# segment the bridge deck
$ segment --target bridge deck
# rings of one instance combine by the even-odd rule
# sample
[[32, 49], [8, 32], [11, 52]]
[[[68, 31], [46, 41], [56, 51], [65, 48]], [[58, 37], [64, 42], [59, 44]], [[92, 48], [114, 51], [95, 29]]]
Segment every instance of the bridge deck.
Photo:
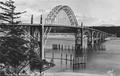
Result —
[[[63, 25], [51, 24], [44, 24], [44, 27], [48, 27], [59, 28], [71, 29], [76, 30], [76, 29], [80, 29], [85, 28], [83, 29], [91, 30], [103, 33], [107, 34], [109, 34], [105, 32], [97, 29], [94, 29], [90, 27], [90, 28], [87, 26], [82, 27], [80, 26], [75, 26]], [[27, 27], [32, 26], [42, 26], [42, 24], [17, 24], [20, 26], [29, 26]], [[11, 26], [11, 24], [7, 24], [3, 26], [9, 26], [7, 25]], [[2, 25], [4, 24], [0, 24], [0, 26]], [[69, 34], [69, 31], [68, 32]]]

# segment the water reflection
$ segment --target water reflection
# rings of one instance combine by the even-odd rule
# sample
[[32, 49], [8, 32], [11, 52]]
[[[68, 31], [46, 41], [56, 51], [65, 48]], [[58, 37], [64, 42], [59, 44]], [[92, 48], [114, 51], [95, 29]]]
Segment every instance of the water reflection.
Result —
[[60, 72], [71, 71], [75, 72], [80, 71], [84, 71], [86, 68], [87, 64], [89, 64], [89, 62], [94, 54], [99, 53], [103, 51], [105, 51], [105, 45], [101, 44], [95, 44], [94, 46], [92, 45], [88, 45], [88, 46], [87, 48], [83, 48], [82, 50], [83, 54], [81, 57], [75, 57], [75, 50], [72, 45], [72, 47], [69, 47], [71, 46], [64, 48], [62, 47], [64, 47], [62, 44], [60, 48], [60, 45], [54, 45], [53, 44], [54, 48], [50, 50], [51, 49], [46, 49], [45, 52], [45, 56], [46, 60], [50, 61], [52, 59], [54, 62], [56, 66], [46, 71], [49, 72]]

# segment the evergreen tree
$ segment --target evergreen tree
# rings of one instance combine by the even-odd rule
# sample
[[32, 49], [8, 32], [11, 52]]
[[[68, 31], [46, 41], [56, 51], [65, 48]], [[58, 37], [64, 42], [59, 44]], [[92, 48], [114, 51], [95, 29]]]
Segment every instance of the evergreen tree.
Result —
[[[14, 4], [14, 1], [10, 0], [9, 0], [5, 2], [0, 2], [0, 8], [5, 12], [1, 13], [0, 14], [0, 20], [3, 20], [5, 25], [5, 23], [8, 23], [12, 25], [13, 26], [8, 27], [4, 26], [6, 27], [1, 27], [0, 29], [2, 29], [5, 34], [3, 37], [0, 37], [0, 63], [4, 63], [6, 65], [10, 66], [15, 69], [14, 71], [15, 73], [19, 73], [21, 70], [21, 68], [19, 66], [22, 64], [20, 63], [24, 63], [25, 66], [27, 61], [28, 63], [29, 61], [30, 66], [30, 70], [39, 70], [41, 72], [45, 70], [43, 66], [44, 65], [46, 65], [49, 69], [51, 66], [51, 64], [54, 66], [53, 64], [48, 62], [45, 60], [39, 60], [41, 59], [39, 55], [37, 54], [36, 53], [33, 48], [34, 48], [36, 44], [37, 45], [39, 46], [38, 40], [37, 42], [33, 37], [31, 40], [26, 40], [25, 35], [25, 31], [24, 27], [17, 26], [15, 26], [21, 22], [22, 21], [17, 21], [18, 17], [19, 18], [21, 17], [17, 15], [20, 15], [25, 12], [15, 12], [15, 8], [16, 8]], [[33, 44], [33, 47], [32, 45], [29, 47], [25, 46], [28, 44]], [[23, 64], [22, 67], [24, 67]], [[16, 25], [13, 25], [14, 24]]]
[[19, 28], [20, 27], [15, 27], [12, 29], [7, 29], [9, 30], [6, 34], [5, 36], [1, 37], [0, 38], [0, 63], [5, 63], [3, 64], [8, 65], [14, 68], [15, 70], [14, 72], [18, 73], [20, 68], [18, 68], [21, 64], [22, 63], [28, 60], [28, 54], [29, 48], [26, 46], [25, 46], [28, 42], [29, 44], [29, 41], [25, 39], [24, 40], [23, 34], [24, 36], [24, 30]]
[[22, 15], [20, 14], [25, 13], [25, 11], [23, 12], [15, 12], [16, 5], [15, 7], [14, 2], [15, 1], [9, 0], [5, 2], [1, 2], [0, 0], [0, 7], [3, 11], [4, 12], [0, 13], [0, 20], [4, 20], [2, 21], [12, 24], [18, 24], [22, 21], [17, 21], [18, 17], [19, 18], [21, 17], [17, 15]]
[[[19, 72], [19, 67], [21, 64], [22, 63], [26, 61], [27, 59], [28, 61], [28, 54], [29, 48], [26, 46], [24, 46], [30, 42], [24, 38], [25, 32], [24, 28], [22, 27], [16, 26], [22, 21], [17, 21], [18, 17], [19, 18], [21, 17], [17, 15], [19, 15], [25, 12], [15, 12], [15, 8], [16, 8], [14, 4], [14, 1], [10, 0], [9, 0], [5, 2], [0, 2], [0, 8], [5, 12], [1, 13], [0, 14], [0, 20], [3, 20], [4, 22], [4, 24], [8, 23], [11, 24], [13, 26], [7, 26], [6, 28], [6, 24], [5, 27], [1, 27], [0, 29], [1, 29], [3, 33], [4, 31], [4, 36], [1, 37], [0, 35], [0, 63], [4, 63], [5, 65], [10, 66], [13, 68], [14, 68], [14, 72], [17, 73]], [[17, 24], [15, 25], [12, 24]]]

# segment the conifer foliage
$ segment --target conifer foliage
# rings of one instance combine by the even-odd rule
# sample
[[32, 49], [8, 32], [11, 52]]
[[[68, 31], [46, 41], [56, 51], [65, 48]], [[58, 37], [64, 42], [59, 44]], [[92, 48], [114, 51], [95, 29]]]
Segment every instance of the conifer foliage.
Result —
[[[15, 1], [9, 0], [5, 2], [0, 2], [0, 9], [1, 9], [5, 12], [1, 13], [0, 14], [0, 20], [3, 20], [4, 22], [4, 26], [2, 23], [2, 27], [1, 25], [0, 30], [3, 30], [1, 31], [0, 32], [1, 32], [5, 35], [4, 36], [0, 36], [0, 63], [2, 63], [15, 69], [14, 73], [15, 72], [17, 71], [18, 68], [19, 70], [18, 66], [19, 66], [28, 59], [28, 53], [27, 53], [29, 50], [29, 48], [25, 45], [29, 43], [29, 41], [24, 38], [25, 32], [24, 28], [17, 25], [18, 24], [22, 21], [17, 21], [18, 17], [19, 18], [21, 17], [17, 15], [19, 15], [25, 12], [15, 12], [16, 5], [15, 7], [14, 2]], [[6, 25], [6, 23], [10, 24], [11, 25]]]
[[1, 13], [0, 14], [0, 20], [4, 20], [2, 21], [12, 24], [18, 24], [22, 21], [15, 21], [19, 18], [20, 18], [19, 14], [20, 15], [23, 13], [25, 13], [25, 11], [23, 12], [15, 12], [16, 5], [15, 7], [14, 2], [15, 1], [9, 0], [5, 2], [1, 2], [0, 0], [0, 10], [1, 8], [3, 12]]
[[[20, 18], [19, 14], [20, 15], [26, 12], [15, 12], [16, 5], [15, 7], [14, 2], [15, 1], [9, 0], [5, 2], [1, 2], [0, 0], [0, 9], [4, 10], [2, 11], [4, 12], [0, 13], [0, 21], [1, 19], [4, 23], [0, 27], [0, 32], [4, 33], [4, 36], [0, 36], [0, 63], [2, 63], [15, 69], [14, 70], [13, 72], [18, 74], [27, 63], [27, 61], [30, 65], [30, 69], [31, 71], [38, 70], [40, 71], [40, 73], [45, 70], [49, 68], [54, 66], [54, 64], [50, 62], [48, 62], [45, 60], [41, 60], [40, 56], [34, 51], [35, 46], [36, 44], [39, 48], [39, 44], [41, 44], [33, 38], [35, 37], [33, 37], [29, 39], [27, 39], [25, 38], [26, 34], [26, 28], [23, 26], [16, 25], [22, 21], [18, 21], [18, 18]], [[6, 25], [7, 22], [10, 25]], [[26, 46], [29, 45], [31, 46]], [[33, 43], [33, 47], [32, 45]], [[44, 67], [45, 66], [47, 67]]]

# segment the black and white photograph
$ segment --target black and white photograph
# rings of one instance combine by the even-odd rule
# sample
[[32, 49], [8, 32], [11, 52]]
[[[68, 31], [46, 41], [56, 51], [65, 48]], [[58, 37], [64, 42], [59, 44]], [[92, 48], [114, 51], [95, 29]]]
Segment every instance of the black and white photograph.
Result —
[[0, 0], [0, 76], [120, 76], [120, 0]]

